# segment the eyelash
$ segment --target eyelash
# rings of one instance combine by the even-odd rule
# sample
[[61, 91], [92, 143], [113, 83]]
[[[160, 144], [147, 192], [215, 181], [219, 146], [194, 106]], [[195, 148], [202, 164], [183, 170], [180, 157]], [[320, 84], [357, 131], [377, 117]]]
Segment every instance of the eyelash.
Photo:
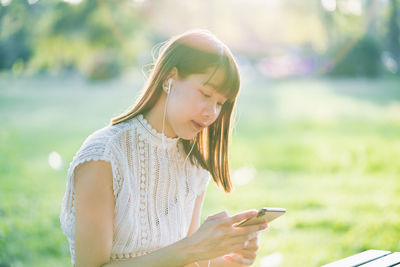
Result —
[[[212, 96], [206, 94], [202, 92], [201, 92], [204, 97], [209, 98]], [[222, 107], [223, 105], [224, 104], [219, 102], [216, 104]]]

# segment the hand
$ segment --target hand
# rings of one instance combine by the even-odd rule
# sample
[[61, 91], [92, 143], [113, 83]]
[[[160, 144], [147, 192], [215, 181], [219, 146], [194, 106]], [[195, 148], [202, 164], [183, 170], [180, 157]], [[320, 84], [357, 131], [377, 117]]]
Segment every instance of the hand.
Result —
[[222, 256], [235, 251], [241, 251], [246, 248], [244, 246], [246, 241], [254, 239], [257, 235], [256, 232], [263, 230], [268, 226], [264, 223], [240, 227], [233, 226], [245, 219], [253, 217], [257, 215], [257, 210], [249, 210], [230, 217], [225, 211], [208, 217], [207, 218], [197, 231], [187, 238], [194, 261], [205, 260]]
[[253, 265], [257, 255], [257, 251], [259, 247], [259, 242], [258, 237], [261, 231], [257, 231], [249, 238], [248, 243], [246, 247], [238, 251], [229, 254], [224, 256], [224, 259], [228, 261], [240, 264], [247, 265]]

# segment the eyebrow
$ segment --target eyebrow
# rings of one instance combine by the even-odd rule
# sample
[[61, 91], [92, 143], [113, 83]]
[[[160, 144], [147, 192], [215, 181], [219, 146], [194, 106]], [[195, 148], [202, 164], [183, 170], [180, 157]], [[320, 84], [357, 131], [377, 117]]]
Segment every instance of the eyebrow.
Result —
[[[215, 92], [218, 92], [217, 85], [207, 82], [202, 85], [207, 85], [213, 88]], [[227, 101], [228, 101], [228, 99], [225, 95], [224, 97], [224, 102]]]
[[218, 86], [214, 84], [207, 82], [202, 85], [207, 85], [211, 87], [215, 90], [217, 91]]

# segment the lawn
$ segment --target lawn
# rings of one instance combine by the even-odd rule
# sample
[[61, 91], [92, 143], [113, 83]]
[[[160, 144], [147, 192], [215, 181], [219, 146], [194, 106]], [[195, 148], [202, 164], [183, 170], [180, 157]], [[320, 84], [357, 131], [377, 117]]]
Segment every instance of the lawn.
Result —
[[[231, 214], [247, 209], [257, 209], [264, 206], [275, 206], [287, 208], [287, 214], [270, 224], [270, 228], [261, 235], [260, 248], [255, 266], [264, 267], [267, 260], [281, 262], [280, 266], [318, 266], [369, 249], [400, 251], [400, 79], [352, 79], [304, 78], [275, 81], [264, 79], [253, 72], [243, 72], [242, 90], [238, 102], [230, 156], [231, 167], [235, 190], [228, 196], [210, 182], [203, 209], [202, 218], [225, 209]], [[95, 130], [107, 125], [110, 119], [127, 109], [135, 100], [144, 81], [140, 73], [136, 72], [117, 80], [100, 83], [89, 83], [77, 76], [42, 77], [14, 77], [3, 73], [0, 80], [0, 266], [70, 266], [68, 244], [59, 224], [59, 214], [69, 163], [85, 138]], [[52, 151], [62, 156], [62, 166], [58, 169], [51, 168], [47, 159]]]

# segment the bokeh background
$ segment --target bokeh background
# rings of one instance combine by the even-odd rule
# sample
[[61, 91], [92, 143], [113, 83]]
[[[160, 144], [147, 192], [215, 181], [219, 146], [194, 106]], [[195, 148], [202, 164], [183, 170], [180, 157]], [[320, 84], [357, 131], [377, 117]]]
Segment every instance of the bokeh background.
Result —
[[265, 267], [292, 266], [319, 266], [368, 249], [400, 251], [400, 0], [214, 0], [192, 1], [166, 0], [67, 0], [0, 0], [0, 266], [70, 266], [68, 243], [60, 227], [59, 216], [70, 161], [86, 137], [94, 131], [107, 125], [111, 118], [125, 111], [137, 98], [148, 74], [149, 67], [161, 43], [174, 35], [193, 28], [209, 29], [231, 48], [238, 62], [242, 78], [242, 86], [238, 102], [230, 156], [231, 169], [235, 190], [229, 196], [210, 182], [206, 196], [202, 217], [225, 210], [231, 215], [246, 209], [258, 209], [264, 206], [286, 207], [287, 214], [273, 222], [260, 237], [260, 248], [255, 266]]

